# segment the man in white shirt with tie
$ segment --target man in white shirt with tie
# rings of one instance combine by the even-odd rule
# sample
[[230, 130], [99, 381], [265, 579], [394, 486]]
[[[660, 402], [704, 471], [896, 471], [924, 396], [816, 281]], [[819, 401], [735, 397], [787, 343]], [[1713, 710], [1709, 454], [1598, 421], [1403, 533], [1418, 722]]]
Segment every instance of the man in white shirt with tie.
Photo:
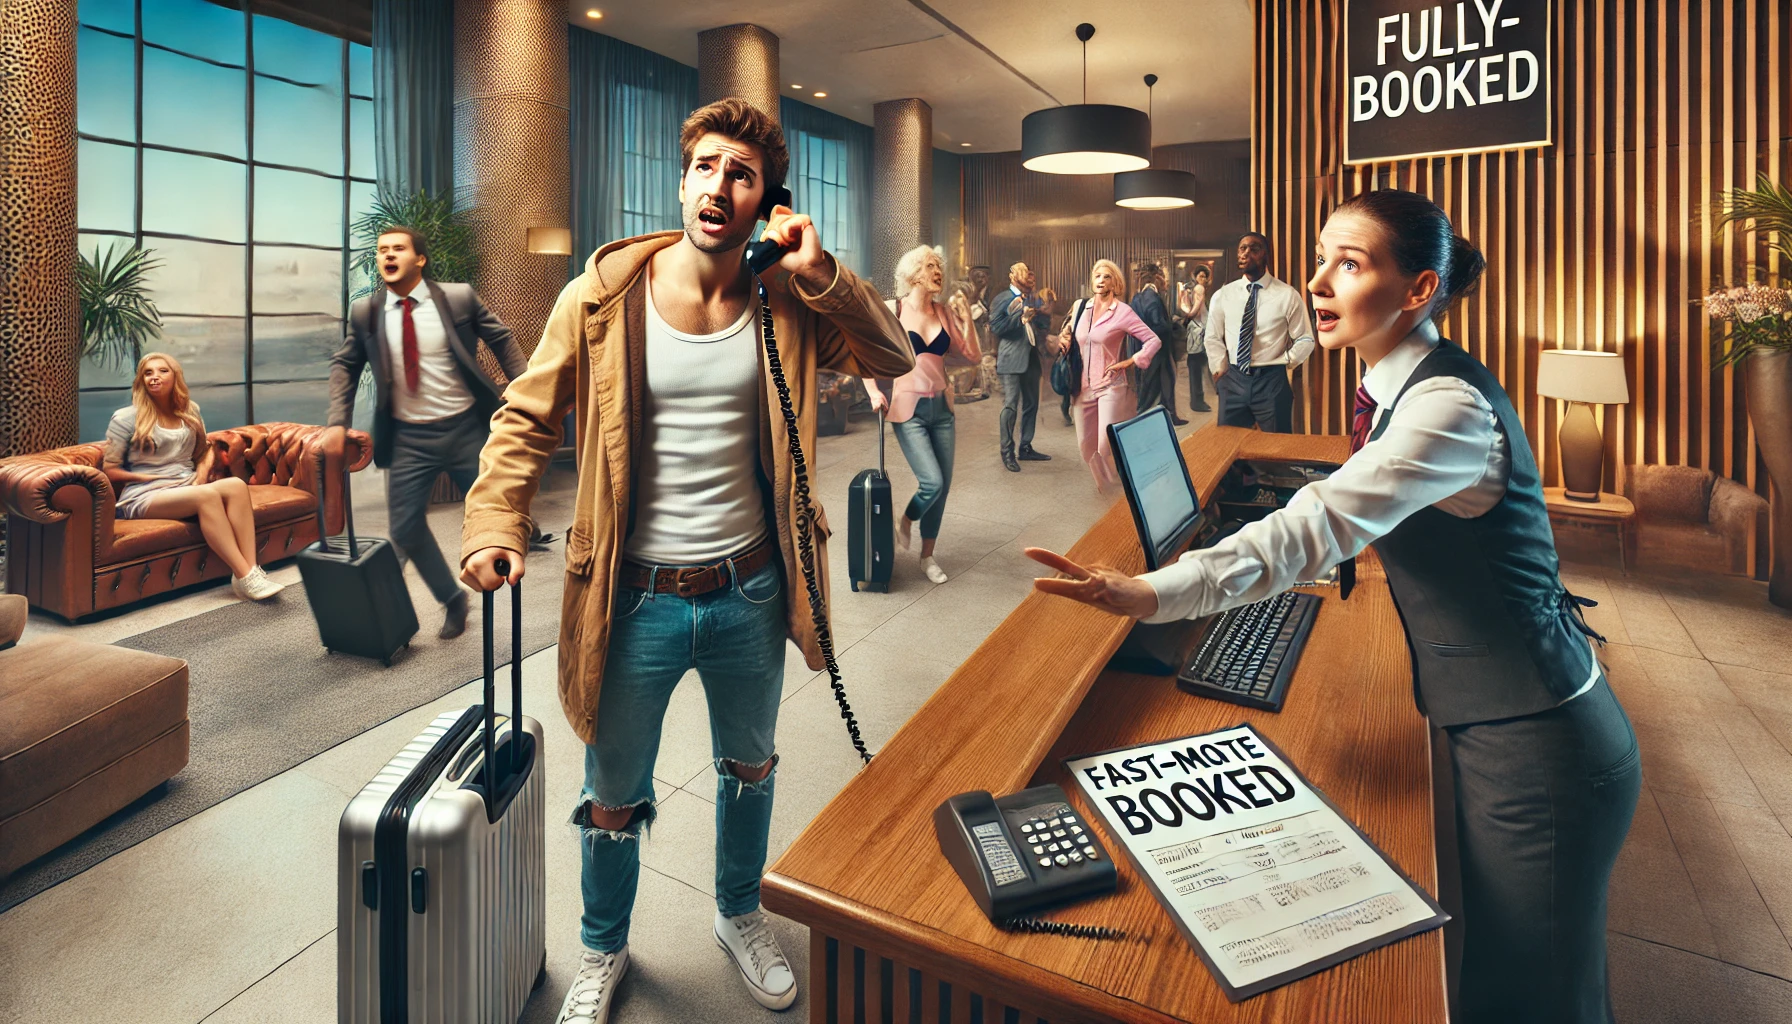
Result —
[[1266, 273], [1270, 250], [1266, 236], [1249, 231], [1238, 240], [1237, 264], [1243, 276], [1223, 286], [1210, 298], [1205, 343], [1218, 401], [1218, 424], [1245, 427], [1255, 424], [1261, 431], [1291, 433], [1293, 394], [1288, 379], [1289, 369], [1302, 364], [1315, 348], [1314, 334], [1305, 300], [1296, 289]]
[[434, 481], [444, 472], [463, 491], [472, 487], [493, 412], [501, 405], [503, 388], [478, 362], [477, 345], [484, 341], [509, 380], [525, 372], [529, 360], [509, 330], [466, 283], [436, 282], [428, 276], [428, 242], [421, 232], [405, 225], [387, 225], [376, 240], [375, 266], [382, 284], [352, 305], [343, 343], [331, 359], [328, 445], [340, 452], [364, 365], [372, 368], [375, 387], [373, 434], [375, 465], [386, 470], [390, 539], [418, 571], [445, 610], [438, 638], [450, 639], [464, 632], [470, 602], [445, 560], [426, 520]]

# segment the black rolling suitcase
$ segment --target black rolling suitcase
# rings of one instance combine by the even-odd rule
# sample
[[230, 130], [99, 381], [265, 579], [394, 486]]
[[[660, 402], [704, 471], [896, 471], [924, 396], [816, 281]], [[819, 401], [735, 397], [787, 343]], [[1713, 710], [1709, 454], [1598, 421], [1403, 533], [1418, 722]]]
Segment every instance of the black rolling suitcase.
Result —
[[849, 492], [849, 568], [852, 590], [889, 591], [894, 553], [894, 518], [891, 482], [884, 469], [884, 419], [879, 415], [879, 468], [862, 470], [852, 480]]
[[356, 541], [347, 471], [344, 475], [344, 506], [347, 529], [347, 548], [331, 544], [324, 513], [325, 466], [320, 452], [318, 470], [318, 541], [296, 555], [308, 602], [319, 629], [322, 644], [327, 650], [378, 659], [389, 666], [392, 657], [409, 643], [418, 630], [418, 620], [393, 546], [384, 538]]

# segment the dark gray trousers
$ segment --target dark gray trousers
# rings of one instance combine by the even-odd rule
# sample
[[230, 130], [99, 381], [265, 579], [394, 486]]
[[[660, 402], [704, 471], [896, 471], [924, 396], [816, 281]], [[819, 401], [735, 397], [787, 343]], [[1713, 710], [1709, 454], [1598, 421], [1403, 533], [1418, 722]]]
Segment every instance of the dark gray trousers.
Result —
[[1264, 432], [1291, 433], [1293, 396], [1285, 366], [1274, 365], [1253, 368], [1247, 373], [1234, 366], [1214, 381], [1218, 408], [1218, 425], [1245, 427], [1255, 425]]
[[1446, 728], [1455, 769], [1456, 808], [1463, 895], [1464, 939], [1458, 1019], [1468, 1024], [1608, 1024], [1612, 1019], [1607, 986], [1606, 949], [1607, 884], [1629, 828], [1640, 790], [1641, 766], [1635, 733], [1604, 677], [1588, 693], [1534, 716]]
[[1156, 354], [1148, 368], [1138, 371], [1139, 384], [1138, 389], [1137, 409], [1140, 413], [1160, 404], [1170, 411], [1173, 417], [1180, 417], [1175, 407], [1176, 360], [1171, 352], [1169, 343], [1167, 339]]
[[1035, 433], [1041, 377], [1041, 362], [1037, 351], [1029, 348], [1027, 366], [1021, 373], [999, 373], [1004, 392], [1003, 405], [999, 421], [1001, 451], [1008, 454], [1015, 451], [1015, 429], [1018, 418], [1019, 432], [1019, 443], [1022, 448], [1031, 447]]
[[445, 603], [462, 592], [426, 522], [430, 495], [438, 475], [445, 472], [462, 492], [471, 488], [477, 476], [479, 456], [489, 432], [489, 422], [470, 409], [459, 415], [435, 423], [415, 424], [395, 420], [391, 460], [386, 472], [390, 539], [418, 571], [438, 601]]
[[1191, 411], [1203, 411], [1196, 406], [1205, 405], [1203, 378], [1207, 375], [1207, 356], [1203, 345], [1195, 344], [1186, 359], [1188, 369]]

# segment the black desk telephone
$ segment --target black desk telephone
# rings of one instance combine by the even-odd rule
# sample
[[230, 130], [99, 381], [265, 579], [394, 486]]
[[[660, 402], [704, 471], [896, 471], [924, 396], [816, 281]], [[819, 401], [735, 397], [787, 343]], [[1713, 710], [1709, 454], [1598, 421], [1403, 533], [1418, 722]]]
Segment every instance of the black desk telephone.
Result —
[[1098, 938], [1119, 938], [1122, 933], [1109, 929], [1044, 921], [1020, 916], [1038, 909], [1114, 891], [1118, 878], [1111, 858], [1057, 785], [1044, 785], [997, 799], [985, 791], [972, 791], [949, 798], [934, 811], [936, 834], [944, 855], [963, 880], [981, 909], [998, 925], [1016, 930]]

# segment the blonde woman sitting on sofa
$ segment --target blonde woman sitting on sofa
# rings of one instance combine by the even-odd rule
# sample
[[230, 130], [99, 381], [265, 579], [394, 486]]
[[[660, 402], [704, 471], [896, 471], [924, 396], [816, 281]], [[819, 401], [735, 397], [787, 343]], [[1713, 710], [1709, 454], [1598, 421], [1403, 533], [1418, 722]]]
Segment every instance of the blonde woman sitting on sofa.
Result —
[[107, 429], [104, 472], [117, 490], [116, 514], [119, 519], [197, 519], [205, 541], [232, 569], [232, 590], [239, 596], [260, 602], [282, 591], [255, 562], [255, 527], [247, 484], [236, 476], [205, 484], [211, 459], [199, 406], [191, 401], [180, 363], [164, 353], [149, 353], [139, 361], [132, 385], [132, 405], [116, 411]]

